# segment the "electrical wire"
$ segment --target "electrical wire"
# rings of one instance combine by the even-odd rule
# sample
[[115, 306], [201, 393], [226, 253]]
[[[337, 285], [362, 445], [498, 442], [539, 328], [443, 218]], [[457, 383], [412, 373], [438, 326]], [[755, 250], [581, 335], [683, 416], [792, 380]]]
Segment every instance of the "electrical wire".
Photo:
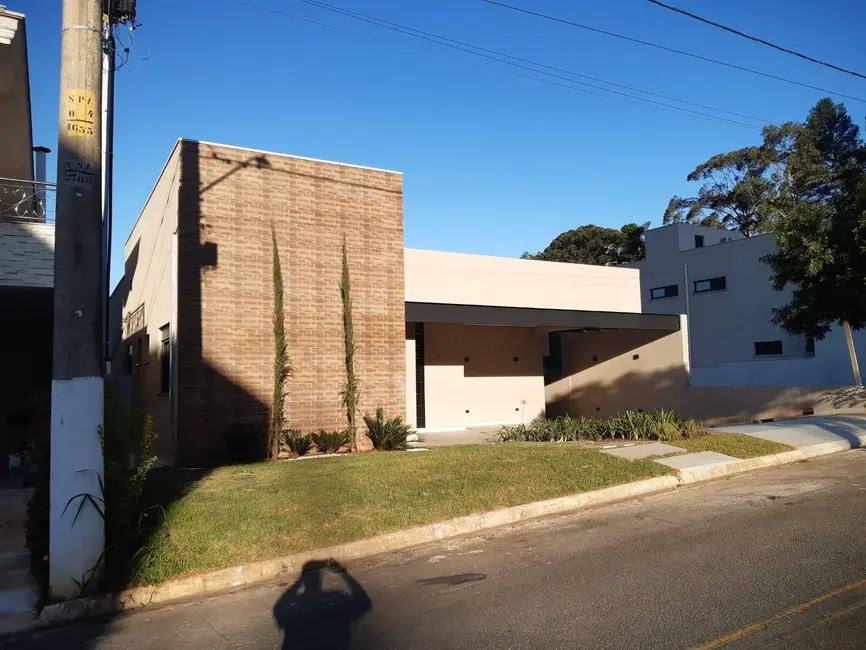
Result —
[[[507, 57], [550, 69], [559, 69], [465, 43], [387, 21], [374, 17], [313, 0], [299, 0], [305, 3], [380, 27], [394, 31], [435, 44], [464, 52], [503, 64], [559, 79], [582, 87], [564, 84], [499, 68], [491, 68], [512, 75], [612, 99], [621, 99], [617, 95], [628, 100], [652, 104], [681, 113], [694, 115], [709, 120], [752, 129], [759, 129], [756, 125], [737, 121], [717, 115], [713, 115], [629, 94], [579, 81], [500, 58], [498, 56]], [[239, 4], [256, 9], [260, 9], [273, 13], [281, 13], [274, 10], [244, 2]], [[734, 114], [728, 110], [706, 107], [716, 111]], [[496, 53], [496, 57], [469, 48]], [[612, 94], [603, 94], [589, 90], [583, 87], [591, 88]], [[735, 114], [750, 119], [761, 120], [740, 114]], [[675, 101], [690, 103], [674, 98], [669, 98]], [[655, 94], [648, 91], [637, 90], [644, 93]], [[282, 14], [292, 18], [291, 14]], [[569, 74], [579, 75], [565, 71]]]
[[647, 0], [651, 3], [674, 12], [681, 14], [698, 21], [723, 30], [752, 41], [803, 59], [862, 79], [866, 79], [866, 75], [815, 58], [781, 46], [721, 24], [657, 0]]
[[[337, 12], [350, 17], [375, 21], [374, 24], [388, 28], [392, 27], [413, 32], [412, 37], [416, 34], [488, 53], [497, 56], [532, 65], [541, 68], [595, 81], [617, 87], [697, 107], [728, 114], [734, 116], [770, 124], [771, 121], [682, 99], [613, 82], [549, 65], [479, 46], [424, 31], [351, 10], [346, 9], [317, 0], [299, 0], [303, 2], [321, 8]], [[573, 82], [614, 93], [617, 91], [575, 81]], [[532, 70], [546, 75], [543, 70]], [[563, 79], [557, 75], [550, 75], [559, 78]], [[627, 96], [631, 96], [624, 93], [618, 93]]]
[[527, 9], [495, 0], [479, 0], [482, 2], [517, 12], [574, 27], [651, 47], [734, 69], [814, 90], [865, 103], [866, 99], [819, 87], [761, 71], [703, 56], [682, 50], [665, 46], [582, 24], [563, 18]]
[[231, 3], [294, 19], [300, 21], [309, 23], [324, 27], [338, 31], [364, 37], [383, 42], [391, 42], [384, 39], [371, 35], [357, 32], [307, 18], [279, 11], [260, 5], [253, 4], [242, 0], [229, 0]]

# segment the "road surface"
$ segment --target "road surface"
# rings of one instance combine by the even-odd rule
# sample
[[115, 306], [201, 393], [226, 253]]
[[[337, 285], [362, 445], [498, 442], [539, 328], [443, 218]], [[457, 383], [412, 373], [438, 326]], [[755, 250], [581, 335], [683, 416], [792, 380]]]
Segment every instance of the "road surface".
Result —
[[296, 583], [277, 583], [195, 602], [46, 631], [6, 644], [13, 649], [63, 648], [207, 650], [293, 648], [427, 649], [530, 648], [856, 648], [866, 648], [866, 450], [856, 450], [816, 460], [766, 470], [586, 512], [534, 521], [512, 528], [440, 542], [350, 565], [345, 573], [323, 562]]

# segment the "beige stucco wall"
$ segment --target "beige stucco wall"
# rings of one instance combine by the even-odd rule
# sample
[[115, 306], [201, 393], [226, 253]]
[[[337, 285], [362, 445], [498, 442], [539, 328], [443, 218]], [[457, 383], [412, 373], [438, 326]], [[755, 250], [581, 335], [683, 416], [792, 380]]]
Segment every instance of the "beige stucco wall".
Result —
[[689, 385], [683, 330], [668, 334], [652, 332], [619, 330], [565, 334], [563, 340], [563, 378], [546, 386], [548, 416], [569, 415], [601, 416], [610, 415], [629, 409], [649, 410], [660, 407], [676, 409], [682, 416], [700, 419], [709, 424], [798, 415], [810, 408], [820, 413], [849, 409], [862, 410], [866, 405], [865, 394], [851, 395], [844, 390], [818, 390], [806, 388], [750, 387], [697, 387]]
[[33, 179], [31, 116], [25, 19], [22, 14], [0, 9], [0, 144], [0, 177], [25, 180]]
[[0, 286], [11, 286], [53, 288], [55, 232], [54, 224], [0, 221]]
[[[428, 430], [459, 428], [474, 425], [508, 423], [530, 420], [544, 413], [544, 386], [542, 362], [546, 333], [539, 333], [533, 328], [467, 326], [428, 323], [425, 327], [425, 384], [426, 426]], [[407, 405], [415, 386], [407, 381]], [[406, 414], [414, 423], [414, 410]]]
[[623, 312], [641, 312], [639, 271], [632, 269], [558, 263], [411, 249], [405, 249], [406, 301], [449, 304], [544, 308], [579, 310]]
[[[135, 359], [132, 376], [134, 407], [143, 409], [152, 416], [159, 434], [156, 444], [156, 454], [172, 463], [175, 457], [176, 442], [172, 428], [171, 396], [160, 394], [160, 357], [161, 339], [160, 328], [172, 321], [172, 304], [173, 244], [177, 227], [179, 176], [179, 149], [175, 147], [125, 245], [125, 282], [127, 292], [123, 308], [125, 342], [133, 344], [133, 351], [138, 349], [138, 339], [146, 336], [148, 351], [145, 359]], [[136, 309], [144, 312], [143, 321], [137, 318]]]

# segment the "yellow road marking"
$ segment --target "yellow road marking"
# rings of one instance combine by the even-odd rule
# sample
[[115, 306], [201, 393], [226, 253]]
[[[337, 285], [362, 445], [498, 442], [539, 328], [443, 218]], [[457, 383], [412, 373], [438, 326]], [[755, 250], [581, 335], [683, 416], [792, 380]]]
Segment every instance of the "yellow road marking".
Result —
[[791, 617], [802, 613], [813, 607], [837, 596], [866, 586], [866, 578], [829, 591], [808, 601], [790, 608], [771, 617], [755, 623], [729, 634], [695, 647], [693, 650], [712, 650], [749, 636]]

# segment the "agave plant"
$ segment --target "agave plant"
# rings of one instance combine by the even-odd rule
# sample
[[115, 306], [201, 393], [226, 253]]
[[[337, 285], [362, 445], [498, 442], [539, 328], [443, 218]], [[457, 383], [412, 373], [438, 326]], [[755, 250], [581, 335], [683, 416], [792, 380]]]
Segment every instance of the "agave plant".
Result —
[[345, 431], [328, 431], [321, 428], [318, 432], [310, 434], [310, 439], [320, 453], [328, 454], [337, 452], [349, 443], [349, 434]]
[[282, 431], [280, 445], [283, 450], [288, 452], [297, 456], [304, 456], [309, 452], [313, 443], [309, 435], [302, 435], [300, 430], [296, 429], [287, 429]]
[[367, 434], [373, 445], [374, 449], [388, 451], [405, 450], [407, 446], [407, 436], [412, 433], [412, 427], [404, 423], [399, 416], [389, 420], [385, 419], [383, 408], [378, 407], [374, 418], [366, 414], [363, 418], [367, 428]]

